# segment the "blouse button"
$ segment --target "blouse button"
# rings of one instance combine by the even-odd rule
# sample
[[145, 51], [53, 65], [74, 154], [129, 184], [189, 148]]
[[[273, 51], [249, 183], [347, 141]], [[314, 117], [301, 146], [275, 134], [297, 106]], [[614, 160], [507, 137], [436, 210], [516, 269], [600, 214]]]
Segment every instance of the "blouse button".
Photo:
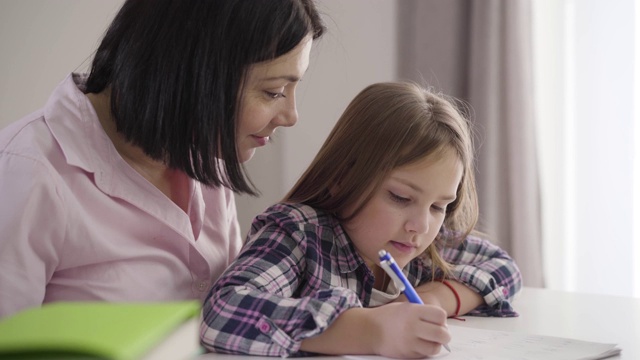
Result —
[[269, 333], [271, 329], [271, 328], [270, 324], [263, 320], [260, 320], [258, 324], [257, 325], [260, 331], [264, 333]]

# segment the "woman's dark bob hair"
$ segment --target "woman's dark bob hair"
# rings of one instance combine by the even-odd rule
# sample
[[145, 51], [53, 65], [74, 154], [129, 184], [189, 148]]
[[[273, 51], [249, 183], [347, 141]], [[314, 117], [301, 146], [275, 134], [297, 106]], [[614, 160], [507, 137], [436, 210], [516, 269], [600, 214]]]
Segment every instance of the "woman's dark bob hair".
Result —
[[236, 122], [239, 95], [246, 72], [251, 64], [271, 60], [287, 53], [298, 45], [310, 33], [314, 40], [322, 35], [325, 28], [312, 0], [127, 0], [122, 7], [107, 30], [94, 58], [86, 86], [86, 93], [111, 92], [111, 111], [118, 130], [131, 143], [141, 148], [151, 158], [165, 162], [169, 167], [183, 171], [192, 178], [208, 186], [225, 186], [239, 193], [257, 194], [238, 159], [236, 144]]

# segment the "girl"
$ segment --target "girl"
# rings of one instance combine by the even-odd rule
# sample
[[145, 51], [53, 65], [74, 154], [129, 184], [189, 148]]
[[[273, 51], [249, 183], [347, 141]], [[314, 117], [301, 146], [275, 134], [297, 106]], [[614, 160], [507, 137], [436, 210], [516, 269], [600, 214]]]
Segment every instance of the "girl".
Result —
[[[515, 316], [509, 301], [522, 286], [518, 267], [505, 252], [488, 242], [471, 235], [478, 213], [473, 171], [473, 147], [468, 123], [447, 98], [410, 83], [381, 83], [366, 87], [349, 105], [312, 163], [281, 204], [272, 206], [254, 220], [247, 242], [240, 254], [211, 290], [204, 304], [201, 342], [210, 351], [271, 356], [305, 355], [310, 353], [339, 354], [372, 354], [404, 358], [434, 355], [450, 340], [445, 316], [468, 313], [497, 316]], [[417, 289], [426, 305], [409, 304], [380, 266], [378, 255], [379, 250], [388, 250]]]

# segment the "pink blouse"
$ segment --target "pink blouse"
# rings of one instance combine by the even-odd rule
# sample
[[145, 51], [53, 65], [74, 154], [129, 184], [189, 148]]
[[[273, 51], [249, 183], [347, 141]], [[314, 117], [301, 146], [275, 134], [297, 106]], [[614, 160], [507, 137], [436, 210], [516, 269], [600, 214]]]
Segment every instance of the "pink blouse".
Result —
[[191, 180], [191, 193], [187, 214], [133, 169], [121, 158], [104, 131], [88, 99], [83, 93], [84, 75], [70, 74], [55, 90], [43, 109], [11, 124], [0, 132], [0, 318], [22, 309], [56, 301], [160, 301], [204, 298], [210, 287], [240, 250], [241, 244], [234, 194], [226, 188], [209, 188]]

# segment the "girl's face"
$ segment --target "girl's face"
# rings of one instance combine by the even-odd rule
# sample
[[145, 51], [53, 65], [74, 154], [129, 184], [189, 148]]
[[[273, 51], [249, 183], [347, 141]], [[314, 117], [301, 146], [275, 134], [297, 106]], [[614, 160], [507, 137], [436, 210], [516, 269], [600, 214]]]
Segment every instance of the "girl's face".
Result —
[[298, 118], [295, 95], [296, 88], [308, 66], [312, 40], [310, 35], [304, 39], [290, 52], [273, 60], [252, 65], [249, 69], [241, 99], [237, 128], [236, 141], [239, 159], [241, 163], [250, 160], [255, 152], [256, 148], [266, 145], [276, 128], [280, 126], [292, 126], [296, 123]]
[[360, 213], [345, 225], [345, 230], [359, 253], [372, 271], [376, 272], [375, 266], [379, 265], [378, 251], [384, 249], [391, 254], [402, 269], [414, 258], [423, 253], [436, 237], [445, 218], [446, 206], [455, 200], [458, 186], [462, 178], [463, 167], [457, 155], [451, 150], [447, 150], [440, 156], [426, 158], [416, 163], [393, 170]]

